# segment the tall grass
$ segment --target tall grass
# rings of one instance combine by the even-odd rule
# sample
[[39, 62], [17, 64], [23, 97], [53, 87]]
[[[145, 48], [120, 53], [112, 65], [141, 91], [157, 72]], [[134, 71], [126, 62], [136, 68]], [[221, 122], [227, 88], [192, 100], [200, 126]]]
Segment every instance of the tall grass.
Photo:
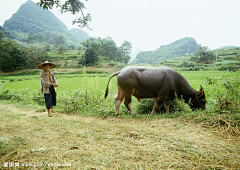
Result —
[[[197, 121], [201, 120], [212, 124], [212, 122], [219, 123], [219, 114], [223, 120], [225, 120], [236, 126], [240, 126], [239, 123], [240, 116], [239, 111], [240, 107], [239, 102], [240, 98], [239, 85], [239, 73], [225, 72], [206, 72], [200, 71], [196, 72], [182, 71], [181, 73], [187, 80], [194, 89], [199, 90], [201, 84], [204, 89], [207, 101], [206, 107], [206, 111], [192, 112], [185, 109], [189, 106], [182, 107], [184, 104], [178, 101], [172, 102], [172, 106], [170, 106], [170, 110], [172, 110], [172, 114], [165, 114], [164, 109], [160, 111], [160, 116], [188, 118], [194, 119]], [[104, 95], [106, 87], [110, 74], [100, 74], [102, 75], [87, 74], [85, 70], [83, 70], [83, 74], [65, 75], [56, 75], [59, 86], [57, 89], [57, 111], [64, 112], [69, 114], [94, 115], [103, 116], [114, 115], [115, 109], [115, 98], [111, 97], [117, 95], [117, 85], [115, 76], [112, 80], [111, 79], [109, 92], [110, 94], [107, 99], [104, 99]], [[5, 80], [2, 86], [2, 90], [0, 94], [0, 98], [20, 102], [25, 105], [31, 104], [35, 104], [43, 108], [45, 107], [43, 96], [40, 92], [40, 78], [35, 77], [30, 80], [18, 75], [15, 79], [22, 79], [22, 81], [13, 81]], [[133, 109], [136, 111], [138, 115], [147, 115], [151, 110], [155, 99], [144, 99], [140, 104], [133, 96]], [[123, 104], [120, 108], [120, 112], [124, 115], [129, 113]], [[221, 124], [227, 124], [221, 122]]]
[[[113, 100], [110, 99], [104, 100], [104, 94], [108, 79], [110, 75], [98, 74], [87, 74], [85, 70], [83, 70], [83, 74], [65, 75], [66, 76], [58, 75], [56, 76], [59, 86], [56, 90], [57, 92], [57, 109], [62, 112], [78, 114], [98, 115], [99, 113], [104, 115], [108, 113], [113, 113], [113, 107], [111, 107]], [[0, 94], [0, 99], [4, 99], [9, 100], [20, 102], [25, 105], [32, 104], [37, 104], [45, 108], [43, 95], [40, 91], [40, 78], [34, 77], [29, 80], [24, 76], [18, 76], [7, 79], [2, 86], [2, 90]], [[112, 86], [113, 83], [116, 84], [116, 79], [113, 78], [110, 84], [110, 93], [117, 94], [116, 87]], [[22, 79], [22, 81], [17, 81], [18, 79]]]

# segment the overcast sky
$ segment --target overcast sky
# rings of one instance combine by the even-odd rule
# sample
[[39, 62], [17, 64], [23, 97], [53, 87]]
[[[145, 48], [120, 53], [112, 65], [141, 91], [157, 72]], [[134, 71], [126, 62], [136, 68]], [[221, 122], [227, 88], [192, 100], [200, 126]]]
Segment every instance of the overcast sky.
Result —
[[[240, 0], [90, 0], [85, 3], [86, 8], [85, 13], [91, 13], [92, 17], [92, 21], [89, 25], [93, 30], [91, 31], [87, 28], [83, 28], [90, 36], [97, 37], [99, 36], [104, 38], [110, 35], [119, 47], [125, 40], [131, 41], [134, 50], [138, 48], [144, 51], [149, 50], [154, 50], [163, 45], [165, 45], [185, 37], [192, 37], [200, 44], [204, 46], [209, 46], [211, 50], [221, 46], [230, 46], [228, 45], [240, 46]], [[26, 0], [0, 0], [0, 26], [13, 15]], [[72, 20], [79, 17], [79, 15], [61, 14], [57, 8], [50, 11], [52, 11], [69, 29], [78, 27], [76, 25], [72, 26]], [[39, 2], [41, 0], [32, 0], [35, 2]]]

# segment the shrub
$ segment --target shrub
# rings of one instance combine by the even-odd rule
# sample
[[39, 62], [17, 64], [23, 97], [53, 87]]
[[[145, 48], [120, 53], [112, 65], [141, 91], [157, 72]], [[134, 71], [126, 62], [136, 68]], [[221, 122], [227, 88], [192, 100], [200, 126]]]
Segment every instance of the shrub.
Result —
[[33, 91], [33, 95], [32, 100], [38, 104], [40, 105], [44, 105], [45, 104], [45, 100], [42, 93], [39, 91]]
[[[167, 101], [166, 101], [170, 107], [169, 110], [171, 112], [191, 112], [191, 110], [188, 104], [185, 103], [183, 99], [175, 99]], [[137, 108], [137, 113], [140, 114], [147, 114], [151, 113], [152, 109], [153, 109], [154, 103], [156, 100], [157, 99], [142, 99], [140, 103], [138, 103]], [[157, 112], [165, 112], [165, 109], [163, 103], [162, 103], [157, 110]]]
[[233, 71], [234, 72], [239, 70], [239, 66], [233, 65], [224, 65], [218, 68], [220, 69], [218, 70], [223, 71]]
[[[145, 98], [147, 99], [141, 99], [141, 100], [137, 105], [136, 113], [137, 112], [139, 114], [148, 114], [152, 111], [154, 104], [154, 103], [156, 99], [150, 98], [151, 99]], [[160, 112], [160, 108], [163, 106], [161, 105], [158, 109], [157, 111]]]
[[111, 65], [113, 67], [117, 67], [121, 69], [127, 66], [126, 65], [125, 63], [124, 63], [111, 60], [109, 65]]
[[235, 76], [231, 76], [230, 73], [226, 73], [222, 75], [224, 76], [219, 77], [211, 76], [206, 77], [205, 80], [209, 85], [212, 85], [213, 89], [212, 91], [214, 98], [210, 100], [212, 103], [214, 110], [215, 111], [219, 113], [227, 113], [229, 114], [234, 113], [238, 113], [240, 109], [239, 101], [240, 99], [240, 81], [239, 83], [240, 75], [238, 71], [238, 74]]
[[68, 63], [68, 61], [65, 61], [64, 65], [62, 66], [67, 67]]

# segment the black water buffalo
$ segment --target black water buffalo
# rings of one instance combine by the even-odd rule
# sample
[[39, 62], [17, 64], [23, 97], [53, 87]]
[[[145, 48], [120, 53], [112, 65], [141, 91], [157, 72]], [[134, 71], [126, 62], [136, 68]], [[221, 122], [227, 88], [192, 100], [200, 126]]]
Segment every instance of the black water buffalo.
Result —
[[192, 109], [196, 108], [200, 108], [205, 109], [205, 105], [206, 101], [204, 91], [202, 87], [197, 91], [193, 89], [182, 75], [170, 68], [166, 67], [145, 67], [133, 66], [129, 66], [124, 68], [120, 71], [112, 75], [109, 79], [106, 90], [105, 95], [105, 99], [108, 94], [108, 88], [111, 78], [117, 75], [118, 95], [116, 99], [116, 109], [115, 116], [119, 115], [119, 107], [123, 99], [125, 98], [124, 103], [128, 109], [131, 115], [135, 115], [135, 114], [131, 107], [132, 96], [135, 96], [139, 101], [143, 98], [156, 98], [153, 109], [152, 110], [151, 115], [154, 115], [156, 110], [161, 103], [164, 102], [164, 106], [167, 112], [169, 112], [169, 106], [166, 102], [166, 100], [169, 100], [183, 96], [182, 97], [185, 101], [185, 102], [189, 104]]

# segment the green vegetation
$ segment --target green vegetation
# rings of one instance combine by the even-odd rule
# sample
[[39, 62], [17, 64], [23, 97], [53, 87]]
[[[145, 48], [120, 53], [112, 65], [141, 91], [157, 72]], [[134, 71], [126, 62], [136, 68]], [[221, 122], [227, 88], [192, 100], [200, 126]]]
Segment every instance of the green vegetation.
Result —
[[1, 26], [0, 25], [0, 30], [5, 36], [7, 38], [13, 39], [15, 41], [19, 44], [19, 43], [22, 44], [26, 44], [26, 39], [27, 35], [25, 34], [19, 33], [15, 31], [5, 28]]
[[[0, 70], [4, 72], [21, 69], [32, 68], [36, 68], [36, 65], [47, 60], [54, 62], [60, 67], [71, 67], [80, 68], [86, 65], [89, 66], [96, 66], [101, 67], [106, 63], [111, 64], [111, 66], [124, 67], [131, 57], [129, 56], [132, 47], [130, 42], [126, 41], [119, 47], [117, 47], [115, 42], [109, 37], [105, 38], [91, 38], [83, 31], [79, 29], [73, 29], [69, 32], [66, 26], [49, 11], [48, 10], [44, 10], [31, 1], [28, 1], [20, 7], [16, 14], [15, 14], [8, 20], [4, 23], [4, 27], [0, 27]], [[45, 8], [50, 8], [50, 3], [41, 2], [40, 4]], [[68, 10], [69, 4], [68, 3], [61, 6], [63, 11]], [[70, 6], [74, 5], [75, 1], [71, 1]], [[70, 11], [75, 9], [69, 9]], [[78, 6], [77, 8], [82, 8]]]
[[[221, 115], [222, 118], [234, 126], [240, 126], [239, 117], [239, 112], [240, 108], [239, 104], [240, 94], [239, 88], [240, 86], [239, 82], [240, 74], [238, 73], [222, 72], [181, 72], [184, 77], [186, 78], [193, 88], [198, 90], [201, 84], [204, 88], [207, 100], [206, 111], [193, 112], [189, 110], [189, 107], [184, 105], [183, 102], [174, 101], [170, 101], [171, 108], [170, 109], [174, 114], [161, 114], [160, 117], [176, 117], [182, 117], [199, 120], [199, 116], [204, 116], [201, 120], [207, 123], [215, 121], [216, 122], [220, 120], [216, 119]], [[58, 109], [63, 112], [74, 114], [99, 115], [109, 116], [114, 114], [115, 108], [114, 99], [110, 97], [105, 100], [103, 98], [107, 82], [110, 75], [100, 74], [87, 74], [83, 69], [83, 74], [61, 75], [56, 75], [60, 87], [57, 89], [58, 95]], [[44, 103], [43, 99], [41, 96], [39, 88], [39, 76], [17, 76], [11, 77], [0, 77], [4, 80], [1, 97], [3, 99], [9, 99], [23, 102], [25, 104]], [[139, 104], [135, 98], [133, 100], [133, 109], [136, 110], [138, 115], [146, 115], [151, 111], [153, 104], [152, 99], [145, 99]], [[110, 96], [117, 94], [116, 79], [114, 79], [110, 85]], [[126, 107], [122, 107], [121, 113], [127, 113]], [[165, 113], [160, 106], [159, 111]]]
[[96, 64], [98, 61], [105, 62], [103, 61], [107, 62], [114, 61], [123, 63], [127, 64], [130, 58], [129, 54], [131, 53], [131, 49], [132, 49], [131, 43], [126, 40], [123, 43], [120, 47], [117, 47], [116, 44], [111, 37], [104, 38], [102, 39], [101, 37], [95, 38], [92, 37], [86, 40], [81, 43], [84, 47], [86, 50], [86, 51], [82, 58], [79, 62], [79, 64], [86, 65], [96, 65]]
[[218, 49], [217, 52], [217, 63], [216, 60], [216, 50], [211, 50], [207, 47], [203, 47], [201, 46], [192, 54], [186, 53], [185, 55], [180, 58], [170, 59], [171, 60], [160, 61], [158, 65], [163, 65], [171, 67], [176, 69], [177, 70], [184, 70], [195, 71], [202, 70], [209, 71], [207, 70], [231, 71], [235, 71], [239, 70], [240, 66], [240, 47], [232, 48], [228, 48]]
[[[110, 75], [104, 71], [94, 70], [86, 71], [85, 66], [124, 68], [129, 60], [132, 46], [129, 41], [125, 40], [119, 48], [111, 37], [103, 38], [91, 38], [79, 29], [67, 30], [65, 25], [50, 12], [40, 8], [31, 1], [27, 1], [11, 19], [5, 22], [4, 27], [0, 27], [0, 69], [3, 71], [28, 69], [24, 71], [0, 76], [0, 122], [1, 126], [0, 147], [0, 153], [1, 161], [11, 163], [15, 160], [21, 163], [40, 163], [45, 166], [49, 163], [71, 163], [70, 167], [63, 166], [59, 167], [65, 169], [236, 169], [240, 167], [239, 160], [240, 112], [240, 74], [238, 70], [240, 66], [240, 48], [225, 47], [217, 50], [218, 62], [215, 62], [215, 52], [206, 47], [199, 46], [193, 38], [186, 38], [182, 39], [153, 51], [141, 52], [132, 63], [139, 65], [164, 65], [172, 67], [180, 71], [194, 89], [198, 90], [201, 84], [204, 88], [207, 101], [206, 110], [200, 110], [192, 111], [186, 103], [177, 99], [167, 102], [170, 106], [170, 113], [166, 113], [163, 105], [159, 107], [158, 113], [151, 117], [147, 114], [152, 110], [155, 99], [142, 99], [140, 103], [134, 96], [132, 106], [137, 113], [136, 117], [131, 117], [123, 103], [120, 108], [120, 117], [113, 117], [115, 110], [115, 99], [117, 92], [117, 82], [115, 77], [110, 83], [108, 99], [104, 99], [105, 88]], [[56, 112], [51, 119], [47, 117], [43, 95], [40, 91], [40, 81], [39, 74], [41, 70], [31, 70], [38, 64], [47, 60], [56, 63], [59, 70], [53, 70], [58, 81]], [[72, 0], [60, 5], [62, 12], [70, 11], [74, 13], [85, 8], [81, 1]], [[83, 19], [73, 21], [87, 27], [91, 18], [89, 14], [85, 17], [83, 13]], [[47, 9], [60, 1], [41, 1], [39, 5]], [[59, 169], [48, 165], [48, 167], [36, 167], [42, 169]], [[13, 108], [12, 102], [21, 108]], [[69, 72], [70, 68], [77, 68]]]
[[[43, 96], [40, 92], [39, 75], [11, 76], [0, 76], [0, 99], [17, 105], [21, 108], [14, 108], [0, 104], [0, 121], [3, 135], [0, 139], [0, 157], [5, 162], [21, 159], [22, 162], [41, 162], [45, 163], [54, 162], [62, 163], [66, 162], [72, 165], [66, 169], [87, 169], [91, 168], [118, 169], [165, 169], [170, 167], [176, 169], [217, 169], [229, 168], [238, 169], [239, 165], [239, 149], [240, 108], [239, 101], [240, 97], [239, 84], [240, 73], [234, 72], [210, 71], [206, 72], [202, 71], [182, 71], [181, 73], [195, 89], [199, 89], [199, 85], [203, 86], [207, 99], [206, 110], [191, 111], [187, 105], [181, 100], [169, 101], [171, 114], [161, 110], [151, 118], [148, 114], [153, 104], [152, 99], [144, 99], [139, 103], [134, 97], [132, 106], [137, 113], [136, 117], [131, 117], [123, 103], [120, 108], [121, 117], [113, 117], [115, 110], [115, 96], [117, 92], [116, 77], [111, 80], [108, 99], [104, 99], [104, 93], [110, 74], [87, 74], [83, 69], [83, 74], [55, 74], [59, 84], [57, 91], [57, 107], [53, 108], [59, 112], [51, 118], [47, 118]], [[18, 153], [24, 153], [24, 157]], [[224, 139], [231, 138], [231, 140]]]
[[66, 40], [66, 44], [73, 46], [77, 46], [78, 44], [78, 40], [72, 35], [64, 24], [53, 14], [49, 11], [48, 10], [44, 10], [33, 2], [31, 1], [27, 1], [26, 3], [22, 5], [19, 9], [9, 20], [5, 21], [4, 25], [3, 26], [4, 29], [1, 28], [5, 34], [6, 37], [9, 37], [15, 39], [22, 42], [23, 46], [26, 41], [26, 37], [28, 36], [31, 31], [34, 36], [34, 43], [38, 43], [37, 41], [37, 37], [40, 33], [43, 37], [43, 42], [46, 43], [52, 44], [54, 40], [54, 35], [62, 35]]
[[217, 48], [217, 50], [224, 49], [237, 48], [239, 46], [224, 46]]
[[157, 50], [153, 51], [148, 51], [140, 52], [137, 56], [135, 60], [130, 63], [131, 65], [135, 64], [144, 63], [152, 64], [152, 65], [156, 64], [160, 61], [176, 58], [179, 58], [187, 53], [191, 54], [192, 53], [193, 53], [198, 49], [199, 45], [197, 44], [195, 39], [188, 37], [181, 39], [174, 42], [168, 45], [164, 45], [159, 47]]
[[[61, 67], [72, 67], [79, 68], [85, 65], [102, 67], [104, 64], [117, 65], [122, 69], [130, 59], [129, 55], [131, 52], [132, 46], [130, 42], [126, 40], [120, 47], [117, 47], [115, 42], [109, 37], [103, 38], [91, 38], [83, 31], [79, 29], [73, 29], [68, 31], [66, 26], [49, 11], [41, 8], [31, 1], [28, 1], [20, 7], [17, 13], [13, 15], [10, 19], [5, 22], [4, 27], [0, 26], [0, 30], [6, 38], [15, 40], [7, 44], [3, 44], [1, 58], [0, 70], [5, 71], [26, 68], [34, 68], [35, 65], [46, 60], [56, 62]], [[224, 70], [237, 71], [240, 65], [239, 60], [239, 48], [224, 47], [218, 50], [218, 62], [215, 64], [215, 51], [211, 50], [207, 47], [199, 46], [193, 38], [187, 37], [176, 41], [168, 45], [164, 45], [153, 51], [145, 51], [139, 53], [135, 60], [131, 61], [129, 65], [144, 65], [148, 64], [156, 66], [161, 65], [172, 67], [177, 70], [187, 70], [191, 71], [204, 70]], [[74, 12], [74, 10], [83, 8], [82, 3], [77, 5], [76, 9], [69, 8], [77, 2], [76, 0], [60, 5], [62, 12], [70, 11]], [[57, 2], [39, 2], [40, 5], [47, 9]], [[7, 53], [5, 50], [7, 45], [11, 45]], [[83, 18], [81, 22], [85, 19], [89, 21], [90, 18]], [[70, 53], [68, 50], [72, 50]]]
[[41, 50], [41, 51], [35, 47], [32, 47], [34, 46], [28, 48], [24, 47], [19, 47], [21, 46], [17, 45], [15, 41], [8, 39], [4, 39], [4, 37], [3, 35], [1, 39], [0, 37], [0, 69], [3, 71], [11, 70], [15, 70], [18, 68], [35, 68], [36, 65], [40, 63], [49, 59], [49, 57], [45, 50]]
[[91, 14], [87, 13], [86, 16], [83, 11], [86, 8], [83, 2], [84, 1], [74, 0], [66, 0], [62, 5], [61, 2], [59, 0], [55, 1], [42, 1], [42, 0], [38, 3], [36, 3], [45, 9], [52, 9], [52, 8], [55, 4], [57, 8], [60, 7], [61, 9], [60, 8], [61, 13], [66, 12], [70, 12], [74, 15], [78, 13], [81, 13], [79, 14], [83, 16], [79, 18], [74, 20], [73, 23], [74, 25], [75, 23], [79, 24], [80, 27], [88, 27], [90, 29], [88, 25], [88, 24], [91, 20]]
[[88, 34], [82, 30], [80, 29], [74, 28], [70, 30], [70, 32], [73, 36], [74, 37], [77, 39], [78, 43], [82, 42], [83, 41], [88, 39], [89, 38], [90, 38]]
[[126, 40], [120, 47], [117, 47], [115, 42], [109, 37], [101, 39], [101, 37], [95, 38], [90, 38], [82, 42], [77, 51], [73, 49], [68, 51], [65, 43], [65, 39], [61, 34], [60, 36], [56, 35], [54, 37], [54, 48], [47, 44], [42, 45], [42, 36], [40, 33], [38, 36], [38, 40], [41, 45], [41, 47], [33, 46], [34, 36], [32, 32], [27, 36], [28, 47], [21, 47], [14, 41], [9, 39], [5, 39], [4, 33], [0, 31], [0, 70], [5, 71], [27, 68], [36, 68], [36, 65], [45, 61], [48, 60], [56, 63], [58, 67], [64, 67], [81, 68], [86, 65], [89, 66], [96, 66], [101, 67], [105, 63], [109, 63], [112, 67], [115, 66], [121, 68], [123, 68], [130, 59], [129, 53], [130, 54], [132, 48], [131, 43]]
[[[196, 71], [203, 70], [207, 71], [210, 70], [231, 71], [235, 71], [239, 70], [240, 66], [240, 47], [229, 46], [214, 50], [210, 50], [207, 46], [199, 46], [194, 39], [190, 38], [184, 38], [168, 45], [162, 46], [158, 49], [154, 51], [150, 51], [140, 52], [137, 56], [135, 60], [129, 63], [131, 65], [150, 65], [157, 66], [162, 65], [174, 68], [176, 70], [181, 70]], [[217, 63], [216, 60], [216, 54], [217, 56]]]

